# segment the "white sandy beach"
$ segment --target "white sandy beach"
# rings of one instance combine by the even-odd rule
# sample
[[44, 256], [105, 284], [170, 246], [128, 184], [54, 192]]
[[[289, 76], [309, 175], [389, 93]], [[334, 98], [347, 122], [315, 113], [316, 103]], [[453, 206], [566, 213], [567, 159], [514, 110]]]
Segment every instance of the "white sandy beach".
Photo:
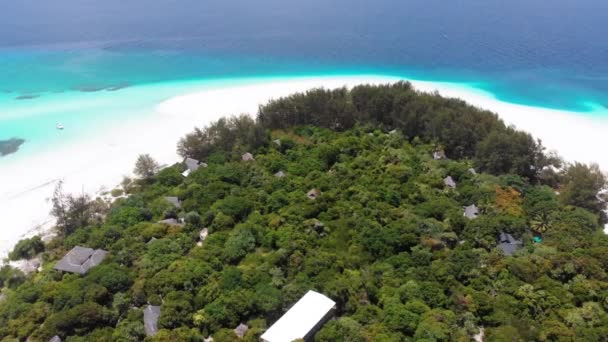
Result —
[[[103, 187], [110, 190], [126, 175], [130, 174], [138, 154], [149, 153], [162, 164], [171, 164], [180, 160], [176, 153], [176, 144], [179, 138], [197, 126], [201, 127], [225, 115], [245, 113], [255, 114], [259, 105], [271, 99], [317, 87], [335, 88], [366, 83], [385, 83], [397, 81], [394, 77], [363, 76], [359, 77], [332, 77], [302, 78], [264, 81], [258, 84], [223, 87], [175, 97], [159, 104], [156, 111], [143, 120], [117, 123], [114, 129], [103, 132], [77, 145], [68, 146], [0, 167], [0, 178], [3, 183], [0, 190], [0, 205], [3, 224], [0, 233], [0, 257], [4, 256], [19, 239], [36, 233], [47, 228], [52, 221], [48, 214], [50, 207], [50, 201], [56, 181], [62, 178], [66, 192], [84, 192], [95, 194]], [[414, 81], [414, 87], [424, 91], [438, 91], [445, 96], [461, 98], [477, 106], [497, 112], [506, 122], [531, 133], [542, 140], [549, 149], [556, 150], [567, 159], [587, 162], [596, 161], [604, 168], [608, 168], [608, 155], [604, 153], [602, 147], [608, 143], [608, 120], [561, 111], [522, 106], [498, 101], [489, 94], [470, 90], [450, 84]]]

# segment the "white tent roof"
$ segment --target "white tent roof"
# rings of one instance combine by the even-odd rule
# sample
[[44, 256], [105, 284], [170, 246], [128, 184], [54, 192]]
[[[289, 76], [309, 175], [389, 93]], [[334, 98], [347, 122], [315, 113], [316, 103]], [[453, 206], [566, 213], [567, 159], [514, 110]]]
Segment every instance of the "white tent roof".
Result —
[[261, 336], [262, 340], [268, 342], [290, 342], [296, 339], [303, 338], [320, 322], [335, 305], [335, 302], [323, 295], [314, 291], [309, 291], [295, 304], [272, 326]]

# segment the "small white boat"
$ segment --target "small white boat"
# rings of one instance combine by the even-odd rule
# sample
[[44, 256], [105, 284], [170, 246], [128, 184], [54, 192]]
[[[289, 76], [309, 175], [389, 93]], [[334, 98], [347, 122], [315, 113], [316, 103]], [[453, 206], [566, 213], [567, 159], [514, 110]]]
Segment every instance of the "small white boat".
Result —
[[61, 123], [57, 123], [56, 125], [56, 129], [61, 130], [65, 129], [64, 128], [64, 127]]

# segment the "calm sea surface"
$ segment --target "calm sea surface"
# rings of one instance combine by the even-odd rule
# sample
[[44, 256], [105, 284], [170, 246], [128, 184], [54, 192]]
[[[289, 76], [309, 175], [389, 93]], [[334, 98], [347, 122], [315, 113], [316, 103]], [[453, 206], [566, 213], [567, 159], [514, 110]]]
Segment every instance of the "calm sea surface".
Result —
[[109, 124], [116, 115], [143, 115], [158, 101], [184, 91], [192, 84], [228, 78], [357, 74], [387, 74], [434, 81], [449, 81], [489, 91], [502, 100], [523, 104], [576, 111], [584, 115], [608, 105], [608, 0], [457, 0], [451, 1], [429, 0], [311, 0], [301, 1], [279, 0], [204, 0], [129, 0], [80, 1], [0, 0], [0, 139], [23, 136], [31, 143], [24, 145], [25, 152], [55, 139], [54, 122], [67, 122], [74, 127]]

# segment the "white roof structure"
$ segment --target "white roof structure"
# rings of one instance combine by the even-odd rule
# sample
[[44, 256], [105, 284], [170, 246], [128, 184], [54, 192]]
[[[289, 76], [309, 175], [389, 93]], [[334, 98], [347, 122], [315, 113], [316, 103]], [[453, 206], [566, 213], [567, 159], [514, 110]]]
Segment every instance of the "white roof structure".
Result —
[[433, 159], [438, 160], [445, 159], [446, 157], [445, 152], [442, 150], [438, 150], [434, 152], [433, 153]]
[[161, 310], [160, 306], [156, 306], [148, 305], [144, 310], [143, 314], [144, 328], [145, 332], [147, 336], [153, 336], [157, 333], [158, 329], [158, 320], [160, 316]]
[[249, 329], [248, 325], [241, 323], [234, 329], [235, 334], [240, 338], [243, 338]]
[[209, 232], [208, 228], [204, 228], [200, 231], [199, 235], [199, 239], [202, 241], [203, 241], [208, 237], [209, 233]]
[[452, 189], [455, 189], [457, 185], [453, 178], [451, 176], [447, 176], [447, 177], [443, 179], [444, 185]]
[[189, 157], [185, 159], [184, 163], [186, 166], [186, 170], [181, 174], [185, 177], [187, 177], [190, 173], [195, 171], [200, 167], [206, 168], [208, 165], [195, 159]]
[[253, 155], [250, 153], [248, 152], [242, 155], [242, 160], [245, 161], [251, 161], [255, 160]]
[[474, 219], [478, 217], [479, 213], [479, 208], [474, 204], [469, 206], [464, 207], [464, 216], [470, 219]]
[[313, 331], [323, 321], [334, 307], [336, 303], [327, 297], [314, 291], [309, 291], [296, 303], [272, 326], [261, 336], [262, 341], [267, 342], [291, 342], [298, 339], [310, 338]]

